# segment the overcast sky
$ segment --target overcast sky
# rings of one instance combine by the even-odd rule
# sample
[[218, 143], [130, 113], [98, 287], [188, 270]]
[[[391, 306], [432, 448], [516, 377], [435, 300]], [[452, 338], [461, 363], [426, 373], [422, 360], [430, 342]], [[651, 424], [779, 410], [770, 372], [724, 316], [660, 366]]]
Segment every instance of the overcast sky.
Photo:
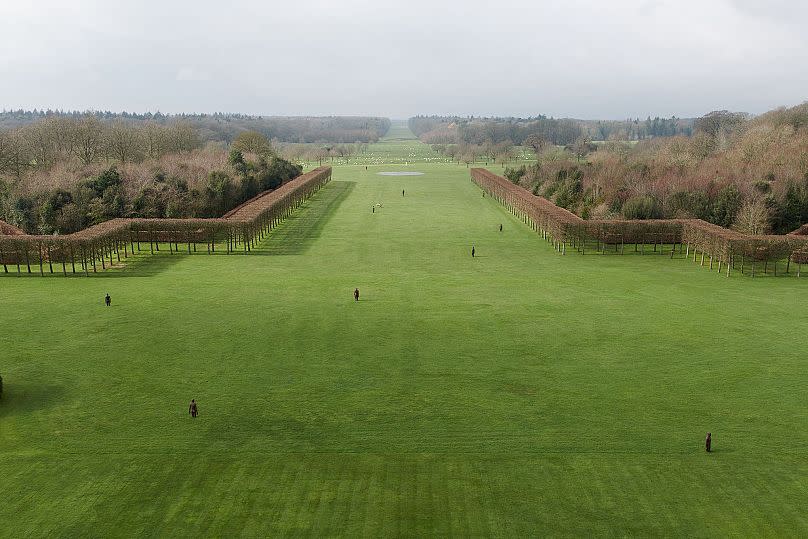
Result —
[[808, 3], [797, 0], [555, 0], [551, 1], [331, 0], [159, 0], [88, 0], [28, 1], [0, 0], [0, 108], [46, 108], [181, 112], [235, 112], [288, 115], [365, 114], [404, 118], [417, 114], [504, 115], [619, 119], [653, 115], [690, 117], [721, 108], [755, 113], [808, 100]]

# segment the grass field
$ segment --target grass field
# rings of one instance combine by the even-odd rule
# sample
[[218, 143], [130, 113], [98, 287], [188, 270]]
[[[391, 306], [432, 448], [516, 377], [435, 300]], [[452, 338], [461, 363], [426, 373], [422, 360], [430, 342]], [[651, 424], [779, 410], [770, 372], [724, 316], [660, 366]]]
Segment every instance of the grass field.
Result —
[[[407, 127], [405, 123], [394, 123], [382, 143], [369, 145], [369, 151], [357, 153], [347, 159], [336, 157], [322, 162], [323, 165], [344, 166], [373, 166], [398, 164], [402, 165], [427, 164], [452, 164], [457, 167], [466, 165], [459, 162], [453, 162], [452, 158], [434, 151], [428, 145], [419, 143], [413, 140], [414, 136]], [[471, 166], [486, 166], [500, 172], [507, 166], [514, 167], [535, 163], [535, 155], [526, 147], [517, 146], [513, 148], [513, 155], [506, 165], [495, 163], [487, 156], [477, 156]], [[320, 161], [299, 161], [308, 170], [321, 165]], [[322, 144], [312, 144], [308, 145], [314, 147], [322, 147]]]
[[[358, 164], [335, 168], [333, 181], [250, 255], [146, 256], [124, 269], [87, 277], [0, 277], [0, 370], [7, 390], [0, 404], [0, 536], [456, 536], [628, 535], [703, 536], [804, 536], [808, 534], [808, 384], [807, 279], [724, 277], [686, 261], [650, 256], [562, 256], [469, 182], [466, 166], [412, 160], [405, 170], [425, 172], [419, 177], [380, 177], [374, 173], [402, 167]], [[416, 141], [393, 140], [370, 147], [374, 155], [428, 155]], [[199, 401], [200, 417], [193, 421], [186, 412], [191, 397]], [[703, 438], [712, 430], [715, 453], [705, 454]], [[353, 302], [353, 287], [361, 288], [361, 301]], [[102, 306], [108, 291], [114, 306]]]

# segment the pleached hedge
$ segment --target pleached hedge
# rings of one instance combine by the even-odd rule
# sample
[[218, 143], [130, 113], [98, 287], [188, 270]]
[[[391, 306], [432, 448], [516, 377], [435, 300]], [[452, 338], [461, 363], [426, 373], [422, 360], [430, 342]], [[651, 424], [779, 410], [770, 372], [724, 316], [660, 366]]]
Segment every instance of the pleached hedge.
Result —
[[15, 268], [17, 273], [83, 273], [87, 274], [106, 268], [136, 252], [159, 252], [161, 244], [167, 244], [170, 252], [197, 252], [199, 244], [209, 253], [215, 252], [217, 244], [224, 243], [227, 254], [236, 251], [250, 252], [256, 243], [331, 179], [331, 166], [315, 169], [290, 181], [273, 191], [262, 193], [219, 218], [211, 219], [113, 219], [72, 234], [59, 236], [28, 235], [9, 225], [0, 226], [0, 263], [7, 274]]
[[0, 221], [0, 235], [24, 235], [25, 232], [16, 227], [13, 226], [1, 220]]
[[482, 168], [473, 168], [470, 177], [484, 192], [501, 203], [549, 241], [564, 255], [569, 247], [584, 254], [588, 252], [624, 254], [626, 246], [639, 254], [653, 253], [685, 257], [730, 275], [733, 270], [738, 270], [745, 274], [768, 273], [770, 268], [777, 274], [779, 264], [785, 263], [785, 272], [791, 273], [792, 264], [796, 264], [796, 275], [800, 277], [802, 264], [808, 263], [808, 236], [796, 234], [781, 236], [772, 235], [752, 236], [718, 226], [699, 219], [643, 220], [585, 220], [541, 197], [536, 196], [506, 179]]

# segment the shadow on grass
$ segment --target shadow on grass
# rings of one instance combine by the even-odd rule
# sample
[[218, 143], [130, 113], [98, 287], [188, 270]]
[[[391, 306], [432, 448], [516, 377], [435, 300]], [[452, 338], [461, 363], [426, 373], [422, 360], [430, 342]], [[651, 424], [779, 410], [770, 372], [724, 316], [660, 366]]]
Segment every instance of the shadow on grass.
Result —
[[[185, 250], [185, 244], [180, 243], [176, 254], [169, 254], [167, 244], [162, 244], [161, 251], [152, 255], [143, 251], [103, 270], [98, 262], [96, 274], [90, 270], [87, 274], [78, 267], [75, 275], [68, 264], [67, 271], [67, 278], [88, 278], [148, 277], [157, 275], [168, 270], [184, 258], [190, 256], [289, 255], [302, 254], [318, 238], [323, 228], [340, 204], [355, 186], [355, 182], [345, 181], [333, 181], [328, 184], [315, 196], [310, 199], [296, 212], [282, 223], [257, 247], [246, 253], [237, 248], [231, 254], [227, 254], [225, 244], [217, 244], [216, 253], [207, 253], [204, 249], [189, 255]], [[44, 273], [40, 273], [38, 264], [32, 266], [29, 274], [26, 266], [21, 266], [21, 273], [16, 272], [16, 265], [8, 267], [8, 273], [4, 273], [0, 267], [0, 278], [65, 278], [61, 264], [54, 264], [52, 274], [47, 264], [44, 267]]]
[[[182, 254], [171, 255], [166, 252], [154, 255], [142, 254], [124, 259], [119, 263], [117, 261], [106, 269], [102, 269], [101, 265], [97, 262], [97, 270], [94, 274], [91, 267], [87, 274], [78, 266], [75, 274], [73, 273], [70, 265], [67, 266], [66, 278], [108, 278], [131, 277], [145, 277], [154, 276], [168, 270], [183, 258]], [[45, 264], [44, 273], [40, 274], [38, 264], [29, 275], [25, 266], [21, 267], [22, 272], [17, 274], [16, 267], [9, 267], [9, 273], [0, 273], [0, 278], [52, 278], [65, 279], [65, 274], [60, 263], [54, 265], [54, 272], [50, 273], [49, 268]]]
[[176, 264], [188, 256], [204, 256], [201, 254], [194, 255], [180, 254], [168, 254], [160, 252], [161, 254], [136, 256], [127, 260], [126, 263], [119, 266], [115, 266], [106, 271], [93, 274], [90, 276], [106, 278], [133, 277], [148, 277], [155, 276], [169, 270]]
[[332, 181], [315, 196], [310, 199], [290, 217], [284, 221], [257, 247], [252, 250], [250, 254], [259, 255], [296, 255], [304, 253], [320, 235], [323, 228], [342, 202], [355, 187], [355, 182], [345, 181]]
[[4, 379], [4, 390], [0, 404], [0, 419], [17, 415], [26, 414], [51, 407], [65, 399], [66, 392], [63, 386], [51, 384], [40, 385], [27, 383], [17, 384], [14, 379]]

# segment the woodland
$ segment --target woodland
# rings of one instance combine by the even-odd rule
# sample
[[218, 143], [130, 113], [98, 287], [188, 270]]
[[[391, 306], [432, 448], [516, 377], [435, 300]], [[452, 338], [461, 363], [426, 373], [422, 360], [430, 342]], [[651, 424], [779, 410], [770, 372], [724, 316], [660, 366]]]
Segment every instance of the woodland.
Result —
[[[215, 218], [264, 191], [274, 189], [300, 174], [302, 167], [280, 156], [277, 150], [281, 142], [265, 133], [295, 140], [373, 140], [384, 133], [388, 120], [369, 118], [281, 118], [265, 119], [243, 116], [206, 115], [175, 117], [116, 114], [67, 114], [17, 111], [0, 116], [7, 128], [0, 130], [0, 219], [31, 234], [68, 234], [114, 218]], [[316, 148], [326, 148], [325, 156], [350, 156], [367, 144], [362, 142], [342, 143], [321, 142]], [[213, 137], [211, 126], [216, 124], [222, 131]]]
[[[790, 108], [780, 108], [755, 117], [740, 113], [716, 111], [691, 121], [655, 119], [644, 122], [619, 122], [602, 139], [591, 123], [572, 120], [541, 120], [511, 121], [476, 119], [464, 123], [437, 119], [414, 118], [410, 122], [424, 142], [431, 142], [434, 151], [467, 164], [483, 159], [507, 166], [504, 173], [511, 181], [586, 219], [632, 219], [695, 218], [750, 234], [786, 234], [808, 222], [808, 103]], [[535, 161], [519, 166], [507, 167], [514, 158], [517, 144], [532, 152]], [[630, 135], [626, 130], [631, 124], [642, 128]], [[509, 133], [505, 126], [510, 126], [512, 138], [503, 138]]]

